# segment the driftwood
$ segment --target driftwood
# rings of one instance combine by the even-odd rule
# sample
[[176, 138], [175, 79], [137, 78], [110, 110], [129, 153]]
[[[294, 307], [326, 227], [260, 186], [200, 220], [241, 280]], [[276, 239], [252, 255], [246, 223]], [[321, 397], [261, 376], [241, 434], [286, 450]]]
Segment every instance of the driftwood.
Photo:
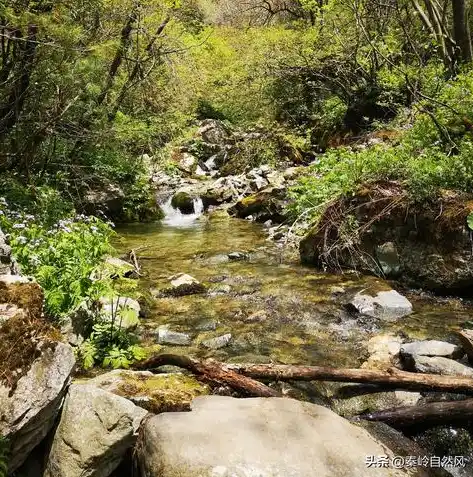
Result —
[[464, 422], [469, 420], [473, 420], [473, 399], [467, 399], [459, 401], [439, 402], [431, 403], [419, 406], [405, 407], [380, 411], [358, 416], [359, 418], [371, 421], [380, 421], [396, 428], [403, 428], [415, 425], [425, 425], [429, 426], [457, 422]]
[[399, 388], [420, 391], [454, 391], [458, 393], [473, 394], [473, 379], [468, 377], [413, 373], [398, 370], [393, 368], [388, 371], [383, 371], [359, 369], [340, 369], [325, 367], [311, 366], [279, 365], [233, 364], [224, 366], [225, 368], [255, 379], [292, 380], [315, 381], [315, 380], [345, 382], [368, 383], [382, 385], [386, 387]]
[[134, 365], [134, 369], [143, 370], [149, 370], [164, 365], [174, 365], [189, 370], [198, 375], [202, 375], [208, 380], [219, 383], [228, 385], [235, 390], [251, 396], [260, 397], [276, 397], [281, 395], [277, 391], [251, 378], [242, 375], [234, 371], [225, 368], [224, 365], [213, 360], [200, 361], [186, 356], [173, 355], [169, 354], [160, 354], [152, 357], [145, 361], [139, 362]]

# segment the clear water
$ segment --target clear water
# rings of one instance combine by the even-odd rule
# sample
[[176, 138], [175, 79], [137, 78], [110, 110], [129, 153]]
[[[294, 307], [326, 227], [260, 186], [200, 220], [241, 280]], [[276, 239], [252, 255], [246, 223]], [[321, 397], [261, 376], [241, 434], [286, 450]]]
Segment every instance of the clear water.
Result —
[[[366, 356], [366, 342], [372, 334], [352, 320], [332, 296], [332, 287], [360, 288], [378, 283], [376, 278], [330, 275], [299, 265], [295, 256], [289, 256], [267, 240], [263, 228], [258, 224], [231, 218], [220, 212], [209, 215], [198, 215], [183, 217], [172, 211], [162, 223], [126, 225], [118, 230], [119, 236], [115, 244], [122, 253], [136, 248], [145, 276], [140, 280], [143, 290], [162, 289], [169, 286], [169, 277], [178, 273], [187, 273], [209, 287], [209, 294], [156, 299], [148, 317], [143, 319], [139, 330], [143, 345], [153, 350], [189, 354], [199, 357], [212, 357], [230, 362], [271, 362], [358, 367]], [[381, 324], [375, 332], [402, 331], [412, 338], [431, 338], [444, 339], [463, 322], [472, 318], [473, 309], [459, 301], [424, 298], [408, 293], [408, 298], [413, 302], [415, 313], [394, 323]], [[156, 329], [165, 323], [173, 330], [189, 333], [193, 339], [193, 345], [186, 347], [156, 345]], [[208, 350], [200, 345], [201, 341], [231, 332], [233, 338], [229, 346], [218, 350]], [[249, 260], [229, 261], [227, 254], [236, 251], [248, 252]], [[215, 321], [219, 324], [215, 330], [203, 331]]]

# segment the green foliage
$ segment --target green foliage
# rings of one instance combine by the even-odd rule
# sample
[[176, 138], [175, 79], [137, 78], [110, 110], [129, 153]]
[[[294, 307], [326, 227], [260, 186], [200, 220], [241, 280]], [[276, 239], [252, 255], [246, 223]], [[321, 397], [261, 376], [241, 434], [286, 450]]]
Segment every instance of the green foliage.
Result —
[[104, 367], [121, 368], [128, 368], [132, 362], [143, 359], [145, 355], [144, 351], [141, 347], [137, 345], [137, 338], [130, 332], [121, 325], [125, 320], [129, 321], [133, 311], [126, 306], [121, 306], [117, 297], [116, 306], [112, 308], [112, 313], [111, 320], [106, 320], [99, 315], [96, 318], [90, 335], [79, 347], [77, 353], [84, 369], [90, 369], [95, 365], [99, 365]]
[[5, 200], [0, 205], [0, 228], [9, 235], [13, 253], [23, 274], [34, 276], [45, 291], [45, 311], [51, 316], [59, 318], [76, 308], [85, 299], [96, 299], [107, 289], [106, 282], [92, 280], [91, 275], [103, 256], [111, 251], [109, 240], [112, 234], [112, 230], [109, 225], [94, 217], [77, 216], [61, 220], [50, 227], [32, 214], [10, 210]]

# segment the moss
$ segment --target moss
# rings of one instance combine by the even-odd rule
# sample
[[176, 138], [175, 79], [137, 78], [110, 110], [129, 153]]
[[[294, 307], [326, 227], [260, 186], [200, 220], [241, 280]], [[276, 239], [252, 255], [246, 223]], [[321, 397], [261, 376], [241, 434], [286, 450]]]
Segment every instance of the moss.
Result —
[[177, 192], [173, 197], [171, 203], [172, 207], [179, 209], [182, 213], [186, 214], [190, 214], [194, 213], [194, 205], [193, 198], [186, 192]]
[[19, 379], [27, 373], [33, 363], [45, 349], [52, 348], [56, 342], [62, 339], [60, 332], [42, 316], [43, 292], [37, 283], [21, 283], [8, 285], [0, 282], [0, 302], [12, 304], [20, 308], [16, 314], [5, 322], [0, 328], [0, 381], [11, 389], [12, 394]]
[[156, 375], [152, 377], [142, 376], [134, 377], [129, 373], [122, 373], [123, 382], [118, 387], [117, 394], [129, 398], [135, 398], [146, 397], [151, 399], [141, 404], [149, 411], [155, 413], [175, 411], [183, 411], [190, 410], [190, 403], [197, 396], [210, 394], [210, 388], [196, 380], [196, 378], [182, 374], [170, 374]]

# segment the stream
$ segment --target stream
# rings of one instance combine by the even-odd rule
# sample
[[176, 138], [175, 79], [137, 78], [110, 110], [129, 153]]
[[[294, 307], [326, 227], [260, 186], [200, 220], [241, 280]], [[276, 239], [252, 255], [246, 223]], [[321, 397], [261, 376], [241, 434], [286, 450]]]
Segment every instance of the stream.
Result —
[[[223, 210], [203, 215], [200, 208], [193, 216], [184, 216], [167, 205], [167, 218], [161, 223], [125, 225], [117, 229], [118, 237], [114, 245], [121, 252], [137, 249], [143, 275], [140, 286], [148, 292], [169, 287], [169, 277], [179, 273], [189, 274], [209, 288], [207, 294], [154, 299], [139, 329], [141, 344], [149, 350], [187, 354], [200, 358], [214, 358], [227, 362], [279, 363], [359, 367], [366, 358], [366, 341], [376, 333], [401, 333], [407, 339], [449, 339], [450, 333], [472, 317], [472, 308], [458, 299], [434, 298], [422, 293], [399, 290], [412, 302], [414, 313], [395, 322], [383, 322], [356, 318], [347, 311], [335, 292], [359, 290], [371, 287], [385, 287], [384, 282], [376, 278], [352, 274], [331, 275], [300, 265], [294, 253], [288, 254], [268, 240], [264, 227], [251, 221], [230, 218]], [[173, 331], [187, 333], [193, 341], [187, 346], [157, 345], [157, 328], [164, 325]], [[230, 333], [232, 340], [221, 349], [206, 349], [201, 342]]]

